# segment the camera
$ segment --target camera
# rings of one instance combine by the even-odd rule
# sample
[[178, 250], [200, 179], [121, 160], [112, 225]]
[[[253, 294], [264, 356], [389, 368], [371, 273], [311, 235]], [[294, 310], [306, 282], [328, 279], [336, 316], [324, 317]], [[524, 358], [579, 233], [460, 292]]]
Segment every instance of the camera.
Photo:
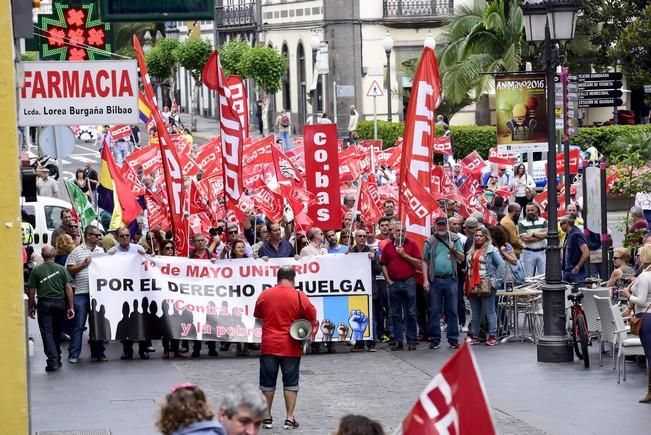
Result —
[[215, 236], [220, 235], [220, 237], [223, 232], [223, 227], [218, 227], [214, 228], [210, 228], [209, 231], [210, 236], [214, 237]]
[[513, 283], [511, 282], [506, 282], [505, 285], [505, 291], [508, 292], [513, 292]]

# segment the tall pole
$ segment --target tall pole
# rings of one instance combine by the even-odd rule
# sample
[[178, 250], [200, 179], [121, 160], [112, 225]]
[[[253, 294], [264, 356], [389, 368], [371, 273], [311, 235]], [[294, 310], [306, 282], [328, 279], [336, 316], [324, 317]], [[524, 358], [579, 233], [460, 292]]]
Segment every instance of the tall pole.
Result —
[[390, 64], [391, 50], [385, 50], [386, 57], [387, 61], [387, 104], [388, 116], [387, 118], [389, 122], [392, 122], [392, 116], [391, 93], [391, 74]]
[[3, 291], [0, 297], [0, 328], [3, 334], [3, 348], [10, 349], [0, 360], [0, 372], [7, 374], [4, 378], [3, 387], [0, 391], [0, 407], [3, 413], [3, 433], [20, 434], [30, 433], [27, 376], [27, 338], [25, 305], [23, 287], [22, 267], [20, 230], [21, 226], [20, 211], [19, 145], [16, 116], [18, 108], [16, 98], [16, 78], [14, 60], [15, 54], [12, 23], [11, 0], [0, 0], [0, 49], [6, 55], [0, 56], [1, 86], [0, 105], [7, 115], [0, 117], [0, 143], [4, 144], [0, 150], [0, 181], [3, 187], [0, 193], [0, 241], [0, 253], [2, 260], [0, 268], [3, 278]]
[[314, 91], [312, 104], [313, 114], [313, 123], [315, 126], [318, 122], [317, 117], [318, 113], [319, 91], [319, 78], [318, 69], [316, 64], [317, 60], [317, 55], [318, 49], [313, 48], [312, 51], [313, 68], [313, 72], [316, 76], [316, 79], [313, 78], [313, 80], [316, 84]]
[[546, 71], [547, 95], [548, 147], [548, 199], [548, 228], [547, 239], [545, 284], [541, 287], [543, 294], [543, 312], [544, 332], [537, 345], [537, 361], [542, 362], [573, 362], [573, 351], [571, 342], [566, 330], [565, 297], [565, 286], [561, 284], [561, 256], [558, 229], [556, 152], [555, 109], [555, 61], [552, 51], [552, 43], [548, 21], [545, 28], [544, 54]]

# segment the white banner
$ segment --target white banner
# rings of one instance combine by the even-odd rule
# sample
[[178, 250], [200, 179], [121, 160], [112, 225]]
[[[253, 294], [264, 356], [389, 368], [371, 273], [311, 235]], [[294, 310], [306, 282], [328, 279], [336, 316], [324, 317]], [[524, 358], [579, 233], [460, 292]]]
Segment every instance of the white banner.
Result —
[[261, 335], [260, 322], [253, 317], [256, 300], [263, 290], [275, 285], [278, 267], [291, 264], [297, 270], [296, 286], [306, 293], [317, 310], [318, 328], [313, 341], [338, 341], [372, 339], [372, 278], [370, 260], [367, 253], [328, 255], [315, 257], [271, 259], [267, 262], [257, 259], [220, 260], [214, 262], [187, 258], [116, 253], [94, 256], [89, 268], [89, 277], [91, 304], [91, 333], [95, 338], [108, 340], [176, 338], [244, 342], [259, 342]]
[[138, 77], [135, 59], [123, 61], [100, 61], [24, 62], [24, 82], [19, 93], [19, 112], [18, 123], [22, 126], [67, 125], [94, 125], [133, 124], [138, 122]]
[[587, 206], [587, 219], [585, 223], [587, 228], [591, 231], [597, 233], [601, 233], [601, 220], [602, 216], [601, 205], [601, 179], [599, 167], [595, 167], [591, 166], [586, 168], [585, 171], [587, 191], [583, 199]]

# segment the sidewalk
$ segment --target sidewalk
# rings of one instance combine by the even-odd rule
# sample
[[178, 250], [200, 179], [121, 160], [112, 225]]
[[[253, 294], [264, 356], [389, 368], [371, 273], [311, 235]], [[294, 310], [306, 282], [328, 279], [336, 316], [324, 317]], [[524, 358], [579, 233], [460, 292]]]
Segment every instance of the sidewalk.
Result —
[[[107, 349], [108, 363], [89, 362], [86, 340], [80, 364], [72, 366], [64, 359], [63, 369], [55, 373], [46, 373], [43, 353], [36, 321], [29, 320], [29, 330], [36, 341], [34, 357], [30, 361], [31, 416], [33, 433], [66, 435], [92, 432], [70, 432], [95, 430], [97, 434], [156, 435], [154, 424], [159, 405], [172, 385], [188, 381], [198, 384], [204, 389], [214, 407], [218, 407], [225, 389], [233, 383], [246, 382], [257, 384], [259, 366], [255, 351], [249, 358], [235, 358], [233, 352], [221, 353], [219, 358], [208, 358], [206, 349], [201, 359], [162, 360], [160, 341], [153, 342], [157, 350], [148, 361], [120, 361], [120, 343], [111, 343]], [[536, 348], [533, 344], [508, 343], [493, 347], [473, 346], [491, 405], [498, 432], [502, 434], [551, 434], [568, 435], [630, 433], [644, 433], [651, 425], [651, 413], [648, 405], [637, 403], [646, 385], [646, 374], [643, 368], [627, 362], [628, 380], [618, 385], [608, 357], [604, 358], [604, 367], [598, 367], [597, 344], [591, 348], [591, 359], [596, 364], [587, 371], [580, 362], [561, 364], [536, 363]], [[338, 354], [305, 355], [301, 367], [301, 388], [296, 414], [301, 426], [295, 433], [320, 435], [332, 433], [343, 415], [351, 413], [363, 414], [382, 422], [386, 433], [392, 433], [411, 407], [418, 395], [453, 352], [449, 349], [429, 350], [423, 342], [415, 352], [390, 352], [384, 344], [377, 353], [350, 353], [346, 345], [337, 345]], [[276, 421], [282, 421], [284, 414], [282, 399], [279, 393], [272, 412]], [[274, 429], [260, 432], [269, 435], [287, 433], [276, 425]], [[67, 345], [63, 345], [63, 356], [67, 355]]]

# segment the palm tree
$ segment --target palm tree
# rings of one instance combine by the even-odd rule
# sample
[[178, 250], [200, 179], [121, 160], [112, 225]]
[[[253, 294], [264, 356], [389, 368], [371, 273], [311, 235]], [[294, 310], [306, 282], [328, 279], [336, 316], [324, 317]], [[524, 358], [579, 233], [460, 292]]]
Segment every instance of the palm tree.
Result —
[[476, 124], [481, 125], [490, 124], [490, 115], [488, 93], [493, 85], [493, 73], [508, 71], [517, 71], [521, 70], [522, 48], [524, 40], [522, 11], [518, 0], [474, 0], [472, 4], [458, 6], [454, 15], [445, 27], [443, 36], [448, 45], [443, 49], [440, 63], [444, 94], [446, 99], [453, 105], [461, 103], [471, 95], [476, 103]]

